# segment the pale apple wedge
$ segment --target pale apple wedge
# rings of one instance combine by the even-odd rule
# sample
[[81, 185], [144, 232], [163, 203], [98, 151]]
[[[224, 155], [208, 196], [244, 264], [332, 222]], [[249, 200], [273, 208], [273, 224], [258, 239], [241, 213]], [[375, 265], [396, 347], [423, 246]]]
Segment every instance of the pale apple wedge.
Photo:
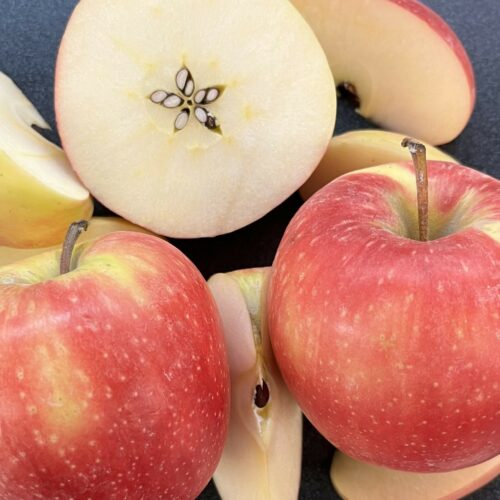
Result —
[[221, 314], [229, 360], [231, 379], [231, 416], [228, 436], [222, 458], [214, 475], [215, 485], [224, 500], [291, 500], [297, 498], [300, 480], [302, 441], [302, 417], [299, 409], [281, 378], [272, 353], [265, 320], [265, 300], [270, 268], [262, 268], [215, 275], [208, 282]]
[[313, 28], [327, 55], [337, 85], [358, 97], [360, 114], [385, 128], [421, 138], [432, 144], [444, 144], [456, 138], [465, 127], [471, 115], [475, 100], [475, 81], [472, 67], [465, 49], [456, 35], [443, 19], [433, 11], [416, 0], [291, 0]]
[[[408, 151], [400, 145], [406, 135], [380, 130], [356, 130], [333, 137], [323, 158], [309, 179], [300, 189], [300, 194], [303, 200], [306, 200], [322, 187], [334, 179], [346, 173], [368, 167], [400, 161], [405, 161], [409, 159]], [[457, 163], [453, 157], [426, 143], [427, 156], [428, 160], [437, 160]]]
[[[100, 236], [117, 231], [131, 231], [152, 234], [147, 230], [118, 217], [93, 217], [89, 222], [87, 231], [82, 233], [78, 241], [82, 243], [90, 241]], [[57, 245], [41, 248], [16, 248], [0, 246], [0, 266], [7, 265], [41, 253], [62, 247], [63, 239]]]
[[336, 452], [330, 470], [330, 477], [333, 485], [341, 497], [351, 500], [399, 500], [403, 499], [408, 500], [457, 500], [483, 486], [500, 474], [500, 455], [480, 464], [456, 471], [441, 473], [418, 473], [398, 471], [358, 461], [340, 452]]
[[47, 129], [48, 125], [12, 80], [0, 71], [0, 245], [21, 248], [43, 247], [62, 241], [69, 224], [75, 220], [91, 217], [93, 204], [89, 194], [73, 172], [64, 153], [61, 149], [44, 138], [32, 128], [33, 125]]
[[65, 32], [57, 60], [55, 98], [58, 125], [64, 147], [77, 173], [95, 197], [115, 213], [159, 234], [183, 238], [214, 236], [238, 229], [260, 218], [292, 194], [309, 176], [323, 155], [334, 129], [336, 105], [335, 85], [325, 55], [311, 29], [287, 0], [195, 0], [187, 2], [183, 0], [83, 0], [78, 3]]

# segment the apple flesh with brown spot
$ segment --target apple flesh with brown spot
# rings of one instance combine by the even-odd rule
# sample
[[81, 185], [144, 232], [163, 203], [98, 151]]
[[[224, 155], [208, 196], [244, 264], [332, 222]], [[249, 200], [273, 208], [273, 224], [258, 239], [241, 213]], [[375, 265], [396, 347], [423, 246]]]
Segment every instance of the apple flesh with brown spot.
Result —
[[211, 477], [221, 455], [228, 423], [229, 403], [228, 370], [219, 316], [207, 286], [199, 272], [178, 250], [159, 238], [139, 233], [121, 232], [103, 237], [74, 252], [72, 271], [59, 275], [59, 251], [49, 252], [0, 268], [0, 453], [0, 497], [22, 499], [45, 498], [119, 498], [191, 499], [200, 493]]
[[269, 324], [272, 343], [281, 372], [293, 395], [314, 426], [340, 450], [359, 460], [407, 471], [446, 471], [471, 466], [495, 456], [500, 450], [500, 365], [498, 361], [500, 321], [499, 267], [500, 257], [500, 182], [471, 168], [433, 161], [429, 165], [429, 241], [418, 241], [416, 195], [414, 170], [410, 163], [393, 164], [356, 171], [333, 181], [305, 203], [288, 227], [277, 254], [270, 283]]

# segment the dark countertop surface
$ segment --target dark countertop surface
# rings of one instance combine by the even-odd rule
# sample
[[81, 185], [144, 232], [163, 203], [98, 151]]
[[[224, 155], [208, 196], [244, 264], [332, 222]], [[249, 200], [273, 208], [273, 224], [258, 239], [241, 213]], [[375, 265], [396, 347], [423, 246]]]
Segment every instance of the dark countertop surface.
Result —
[[[500, 29], [500, 2], [496, 0], [425, 0], [424, 3], [440, 13], [455, 30], [469, 54], [475, 70], [477, 89], [477, 101], [473, 117], [460, 138], [442, 148], [463, 163], [500, 178]], [[0, 70], [10, 76], [26, 94], [49, 123], [55, 128], [53, 100], [54, 66], [58, 46], [68, 18], [78, 0], [0, 0]], [[214, 273], [244, 268], [270, 265], [286, 225], [301, 204], [300, 198], [295, 194], [261, 220], [234, 233], [210, 239], [192, 240], [170, 240], [192, 260], [207, 278]], [[310, 500], [338, 498], [330, 483], [328, 473], [334, 449], [306, 422], [304, 433], [303, 469], [300, 498]], [[375, 127], [359, 116], [344, 102], [339, 101], [336, 134], [353, 129]], [[500, 478], [467, 497], [476, 500], [500, 500]], [[199, 498], [207, 500], [219, 498], [211, 483]], [[109, 214], [104, 207], [97, 205], [96, 215]], [[58, 142], [57, 134], [51, 131], [48, 136]]]

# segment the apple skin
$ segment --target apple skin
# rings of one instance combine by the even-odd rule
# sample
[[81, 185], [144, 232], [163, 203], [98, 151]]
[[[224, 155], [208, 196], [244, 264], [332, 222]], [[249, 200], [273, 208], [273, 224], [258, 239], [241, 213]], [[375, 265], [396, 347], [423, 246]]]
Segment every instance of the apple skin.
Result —
[[64, 275], [58, 275], [59, 252], [46, 253], [0, 269], [0, 441], [0, 497], [21, 499], [46, 498], [194, 498], [208, 482], [220, 458], [228, 425], [229, 403], [229, 376], [220, 321], [215, 304], [201, 275], [182, 253], [161, 239], [140, 233], [118, 232], [101, 238], [73, 257], [78, 261], [76, 269]]
[[429, 162], [430, 242], [421, 242], [410, 238], [417, 233], [414, 169], [410, 163], [399, 163], [352, 172], [330, 183], [304, 204], [288, 226], [274, 262], [269, 292], [269, 325], [272, 344], [282, 375], [303, 411], [317, 429], [340, 450], [356, 459], [400, 470], [437, 472], [464, 468], [484, 461], [500, 453], [500, 369], [499, 358], [500, 306], [499, 281], [500, 243], [500, 182], [474, 170], [449, 163]]

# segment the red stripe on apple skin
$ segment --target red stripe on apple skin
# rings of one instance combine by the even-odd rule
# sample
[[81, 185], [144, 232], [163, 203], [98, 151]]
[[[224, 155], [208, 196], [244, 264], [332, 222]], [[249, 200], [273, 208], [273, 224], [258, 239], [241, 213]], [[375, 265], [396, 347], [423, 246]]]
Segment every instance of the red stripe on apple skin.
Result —
[[19, 488], [26, 481], [45, 497], [87, 495], [97, 498], [123, 497], [140, 492], [147, 498], [188, 498], [196, 496], [209, 480], [222, 449], [228, 418], [228, 373], [219, 321], [213, 300], [201, 275], [181, 253], [165, 242], [153, 237], [131, 233], [113, 233], [91, 246], [79, 260], [77, 270], [53, 280], [26, 287], [0, 287], [0, 331], [1, 429], [0, 468], [6, 479], [0, 482], [1, 492], [17, 498], [27, 498], [27, 492]]
[[[408, 194], [394, 179], [377, 174], [357, 173], [340, 178], [321, 190], [302, 207], [287, 229], [274, 263], [269, 296], [271, 341], [284, 377], [306, 415], [325, 437], [346, 453], [356, 458], [392, 468], [419, 471], [443, 471], [466, 467], [495, 456], [500, 450], [500, 392], [498, 354], [499, 311], [500, 307], [499, 280], [500, 244], [474, 227], [425, 243], [401, 237], [386, 229], [399, 227], [393, 201]], [[498, 203], [498, 182], [469, 169], [441, 167], [439, 163], [430, 162], [429, 174], [432, 188], [449, 188], [459, 171], [464, 178], [448, 197], [457, 200], [457, 193], [465, 191], [465, 178], [473, 185], [495, 183]], [[442, 206], [451, 207], [449, 200]]]
[[461, 63], [468, 81], [471, 94], [471, 111], [474, 107], [476, 96], [476, 88], [474, 72], [470, 59], [463, 45], [458, 37], [451, 28], [437, 13], [427, 6], [416, 0], [388, 0], [417, 16], [421, 19], [443, 39], [452, 49]]

